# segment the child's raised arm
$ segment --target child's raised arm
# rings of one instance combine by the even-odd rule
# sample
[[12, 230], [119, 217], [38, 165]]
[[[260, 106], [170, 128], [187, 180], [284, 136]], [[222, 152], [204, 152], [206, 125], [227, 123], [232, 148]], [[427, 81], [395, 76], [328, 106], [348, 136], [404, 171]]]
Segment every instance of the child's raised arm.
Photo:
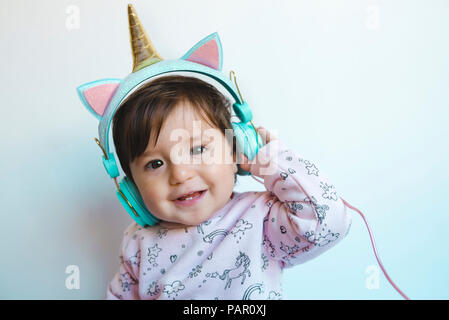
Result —
[[302, 263], [315, 257], [332, 247], [346, 235], [350, 228], [351, 218], [343, 202], [337, 194], [333, 185], [315, 163], [296, 154], [293, 150], [287, 149], [280, 139], [274, 139], [264, 146], [250, 165], [251, 174], [263, 178], [265, 186], [272, 196], [266, 204], [269, 208], [264, 220], [264, 238], [263, 242], [268, 257], [281, 262], [282, 266], [287, 267]]

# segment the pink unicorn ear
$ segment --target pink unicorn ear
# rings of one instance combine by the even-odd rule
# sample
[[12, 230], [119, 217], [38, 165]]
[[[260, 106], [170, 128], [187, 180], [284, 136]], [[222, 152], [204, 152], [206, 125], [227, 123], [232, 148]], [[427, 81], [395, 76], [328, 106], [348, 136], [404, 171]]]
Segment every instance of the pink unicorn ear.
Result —
[[110, 100], [114, 94], [122, 80], [120, 79], [103, 79], [101, 80], [93, 81], [80, 86], [77, 89], [79, 96], [81, 100], [85, 106], [96, 118], [101, 119]]
[[207, 66], [216, 70], [221, 71], [222, 65], [222, 50], [221, 43], [219, 38], [218, 33], [213, 33], [205, 38], [199, 42], [186, 53], [181, 59], [193, 62]]

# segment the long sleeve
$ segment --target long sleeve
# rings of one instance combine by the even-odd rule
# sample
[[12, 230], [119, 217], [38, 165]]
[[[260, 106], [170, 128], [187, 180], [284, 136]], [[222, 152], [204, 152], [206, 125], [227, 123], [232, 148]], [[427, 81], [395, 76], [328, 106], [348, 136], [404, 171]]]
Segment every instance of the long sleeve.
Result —
[[111, 300], [122, 299], [126, 300], [131, 299], [139, 299], [138, 288], [139, 283], [138, 278], [140, 263], [140, 258], [139, 241], [132, 241], [130, 237], [134, 223], [127, 228], [124, 234], [120, 250], [120, 264], [119, 271], [114, 276], [107, 289], [106, 295], [106, 299]]
[[263, 146], [257, 155], [258, 161], [252, 165], [250, 170], [252, 174], [264, 179], [264, 185], [271, 196], [267, 202], [268, 212], [264, 220], [263, 245], [269, 258], [281, 262], [282, 267], [290, 267], [307, 261], [319, 255], [339, 242], [349, 231], [351, 219], [343, 202], [337, 194], [335, 189], [326, 176], [314, 163], [299, 156], [292, 150], [287, 149], [279, 138]]

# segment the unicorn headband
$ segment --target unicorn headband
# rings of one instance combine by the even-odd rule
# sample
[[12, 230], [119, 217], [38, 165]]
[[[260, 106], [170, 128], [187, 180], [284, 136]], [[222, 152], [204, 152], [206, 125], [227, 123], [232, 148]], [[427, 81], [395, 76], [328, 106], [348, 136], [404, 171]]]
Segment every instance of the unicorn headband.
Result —
[[[109, 176], [114, 179], [117, 189], [117, 196], [133, 219], [143, 226], [156, 224], [158, 219], [148, 211], [143, 202], [137, 188], [131, 180], [126, 177], [118, 184], [117, 179], [119, 172], [114, 154], [110, 152], [109, 137], [109, 132], [113, 117], [118, 108], [127, 95], [143, 83], [156, 76], [173, 72], [192, 72], [207, 76], [217, 81], [231, 94], [235, 101], [233, 109], [240, 122], [232, 122], [238, 153], [243, 152], [251, 161], [263, 144], [252, 122], [252, 113], [248, 105], [242, 98], [236, 81], [235, 85], [221, 73], [222, 65], [222, 48], [218, 34], [214, 33], [201, 40], [179, 59], [175, 60], [164, 60], [157, 52], [144, 29], [133, 6], [128, 4], [128, 16], [133, 63], [133, 72], [123, 79], [110, 78], [98, 80], [81, 85], [77, 88], [78, 94], [85, 107], [100, 121], [98, 129], [100, 139], [94, 138], [103, 153], [103, 164]], [[238, 164], [238, 175], [250, 175], [250, 173], [242, 170]]]

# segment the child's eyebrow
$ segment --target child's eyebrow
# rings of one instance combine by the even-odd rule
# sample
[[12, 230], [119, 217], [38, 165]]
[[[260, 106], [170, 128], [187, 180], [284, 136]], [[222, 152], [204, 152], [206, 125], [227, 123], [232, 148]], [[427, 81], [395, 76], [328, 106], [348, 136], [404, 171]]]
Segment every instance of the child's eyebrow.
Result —
[[[201, 139], [202, 142], [208, 142], [212, 140], [213, 138], [213, 136], [205, 135], [199, 134], [201, 135], [197, 135], [194, 137], [190, 137], [190, 143], [193, 144], [193, 141], [196, 140]], [[142, 154], [141, 154], [140, 158], [143, 158], [148, 157], [155, 153], [156, 153], [157, 149], [155, 150], [147, 150]]]
[[153, 151], [152, 150], [149, 150], [145, 151], [142, 155], [141, 153], [140, 158], [143, 158], [151, 156], [153, 153]]

